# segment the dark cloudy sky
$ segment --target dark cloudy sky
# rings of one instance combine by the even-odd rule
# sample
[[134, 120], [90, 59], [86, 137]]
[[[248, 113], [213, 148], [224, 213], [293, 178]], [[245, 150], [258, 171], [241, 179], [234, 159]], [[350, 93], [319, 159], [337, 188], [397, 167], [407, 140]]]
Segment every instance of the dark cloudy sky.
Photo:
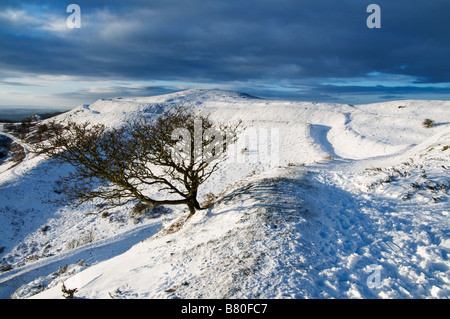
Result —
[[[192, 88], [217, 88], [237, 90], [262, 97], [314, 101], [325, 101], [356, 104], [401, 99], [450, 99], [450, 0], [409, 1], [399, 0], [205, 0], [0, 0], [0, 107], [16, 106], [72, 107], [84, 103], [90, 103], [99, 98], [152, 95]], [[367, 5], [377, 3], [381, 9], [381, 29], [369, 29], [366, 24]], [[69, 15], [65, 10], [73, 2], [81, 7], [81, 29], [69, 29], [65, 21]]]

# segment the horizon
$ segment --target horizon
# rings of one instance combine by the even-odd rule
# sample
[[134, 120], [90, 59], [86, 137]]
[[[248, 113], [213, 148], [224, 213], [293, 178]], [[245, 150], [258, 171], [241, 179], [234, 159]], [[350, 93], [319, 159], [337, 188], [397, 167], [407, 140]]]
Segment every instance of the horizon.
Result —
[[450, 62], [447, 58], [450, 47], [448, 37], [450, 26], [446, 13], [450, 11], [450, 2], [443, 0], [436, 0], [431, 3], [410, 3], [405, 0], [397, 1], [378, 0], [375, 9], [369, 0], [364, 2], [320, 0], [313, 3], [285, 0], [275, 2], [248, 0], [240, 3], [238, 8], [234, 4], [216, 0], [207, 3], [197, 0], [188, 3], [177, 0], [156, 1], [131, 0], [124, 3], [117, 0], [77, 0], [74, 6], [54, 0], [4, 0], [0, 16], [0, 109], [29, 108], [69, 109], [104, 98], [152, 96], [198, 88], [209, 89], [213, 88], [241, 92], [267, 99], [334, 103], [355, 105], [404, 100], [450, 100]]
[[[29, 116], [47, 114], [55, 112], [67, 112], [72, 110], [77, 107], [85, 104], [89, 105], [105, 98], [100, 98], [89, 103], [84, 103], [77, 105], [67, 107], [61, 106], [51, 106], [47, 107], [43, 105], [39, 106], [14, 105], [8, 106], [0, 105], [0, 120], [6, 120], [19, 121]], [[219, 90], [247, 94], [254, 98], [263, 99], [270, 101], [290, 101], [299, 102], [339, 104], [354, 105], [360, 105], [375, 104], [391, 102], [399, 102], [411, 100], [438, 101], [449, 101], [450, 99], [396, 99], [354, 104], [341, 102], [306, 100], [300, 100], [285, 98], [279, 98], [275, 97], [269, 98], [258, 96], [244, 92], [234, 90], [212, 89], [205, 89], [208, 90]], [[159, 96], [175, 93], [179, 93], [195, 89], [186, 89], [172, 92], [143, 96], [128, 96], [120, 97], [118, 96], [110, 97], [110, 99], [116, 98], [125, 99], [130, 98], [130, 99], [139, 97], [140, 98]], [[198, 89], [202, 88], [195, 88]]]

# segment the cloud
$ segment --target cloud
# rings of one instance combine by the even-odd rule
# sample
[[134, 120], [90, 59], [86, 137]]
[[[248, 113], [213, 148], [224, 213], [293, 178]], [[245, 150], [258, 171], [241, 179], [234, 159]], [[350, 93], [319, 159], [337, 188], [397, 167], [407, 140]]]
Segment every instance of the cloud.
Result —
[[58, 93], [54, 95], [59, 98], [75, 99], [81, 101], [94, 101], [103, 98], [131, 97], [142, 96], [149, 96], [172, 93], [180, 89], [170, 87], [144, 84], [130, 84], [108, 83], [98, 84], [96, 86], [86, 86], [80, 87], [73, 91]]
[[[203, 83], [234, 86], [237, 82], [244, 88], [257, 91], [264, 87], [276, 95], [277, 86], [280, 96], [293, 93], [301, 98], [314, 93], [319, 98], [329, 98], [344, 89], [323, 85], [327, 83], [335, 84], [342, 79], [351, 79], [355, 82], [370, 78], [370, 73], [374, 71], [384, 75], [367, 93], [389, 95], [395, 94], [386, 82], [396, 79], [398, 88], [411, 86], [414, 78], [415, 89], [404, 89], [401, 94], [417, 93], [420, 89], [429, 93], [431, 85], [450, 82], [450, 60], [447, 56], [450, 51], [448, 14], [450, 7], [448, 0], [414, 3], [405, 0], [393, 1], [377, 0], [382, 10], [382, 29], [368, 29], [366, 25], [366, 8], [370, 1], [330, 0], [306, 1], [282, 0], [278, 1], [260, 0], [227, 1], [135, 0], [121, 1], [79, 0], [82, 16], [82, 29], [68, 29], [65, 25], [67, 4], [60, 1], [20, 1], [4, 0], [5, 9], [0, 14], [0, 70], [35, 75], [71, 76], [88, 79], [134, 81], [165, 81]], [[366, 94], [365, 89], [347, 84], [347, 92]], [[311, 85], [311, 90], [296, 90], [292, 88]], [[418, 84], [430, 84], [424, 88]], [[281, 84], [288, 89], [283, 92]]]
[[24, 36], [29, 35], [33, 37], [43, 38], [50, 33], [54, 35], [61, 33], [66, 34], [69, 30], [66, 24], [66, 19], [61, 15], [54, 14], [50, 12], [32, 11], [34, 10], [26, 11], [24, 9], [10, 8], [0, 12], [0, 25], [9, 32], [12, 37]]
[[[61, 12], [57, 20], [55, 12], [45, 14], [39, 19], [22, 10], [8, 11], [11, 25], [17, 27], [17, 20], [26, 20], [26, 25], [57, 33], [65, 31], [63, 39], [47, 34], [47, 38], [40, 40], [41, 45], [27, 52], [43, 57], [45, 53], [50, 54], [48, 64], [56, 65], [52, 69], [44, 63], [26, 65], [39, 73], [47, 71], [81, 74], [162, 79], [173, 77], [218, 80], [266, 79], [340, 76], [356, 76], [375, 70], [387, 73], [399, 73], [399, 68], [403, 65], [403, 73], [422, 77], [423, 81], [447, 80], [448, 75], [440, 70], [432, 60], [419, 60], [427, 49], [439, 53], [448, 41], [431, 43], [432, 28], [428, 27], [430, 33], [421, 32], [409, 45], [401, 36], [405, 35], [405, 27], [390, 21], [390, 14], [386, 12], [386, 30], [368, 30], [365, 24], [365, 6], [342, 0], [338, 6], [333, 2], [321, 0], [316, 3], [300, 3], [292, 1], [245, 1], [239, 4], [214, 1], [206, 2], [193, 0], [188, 3], [183, 1], [127, 2], [127, 6], [104, 2], [102, 8], [86, 3], [81, 4], [83, 26], [81, 30], [64, 29], [65, 12]], [[18, 47], [26, 45], [37, 36], [31, 31], [13, 39]], [[8, 63], [11, 67], [19, 67], [12, 58]], [[399, 11], [394, 19], [404, 21]], [[21, 66], [26, 61], [17, 59]]]

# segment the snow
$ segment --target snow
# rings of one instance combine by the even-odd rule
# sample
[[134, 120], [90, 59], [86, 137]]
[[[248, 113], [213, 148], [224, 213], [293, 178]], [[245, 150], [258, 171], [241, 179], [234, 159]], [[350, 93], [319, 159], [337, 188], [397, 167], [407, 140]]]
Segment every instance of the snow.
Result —
[[[0, 273], [0, 298], [63, 298], [61, 291], [62, 281], [68, 289], [77, 288], [76, 298], [450, 298], [449, 255], [450, 248], [449, 223], [450, 101], [398, 101], [357, 106], [335, 104], [265, 100], [235, 92], [216, 90], [190, 90], [161, 96], [100, 100], [90, 105], [82, 105], [58, 117], [62, 120], [101, 123], [112, 127], [141, 116], [152, 117], [175, 105], [183, 105], [208, 114], [216, 121], [230, 123], [242, 120], [245, 127], [233, 155], [201, 188], [201, 196], [212, 193], [218, 198], [211, 208], [197, 212], [178, 232], [167, 232], [168, 227], [187, 212], [181, 206], [170, 207], [171, 212], [157, 216], [132, 216], [132, 204], [116, 209], [108, 215], [96, 214], [99, 202], [77, 207], [63, 207], [41, 201], [58, 198], [58, 180], [73, 168], [54, 165], [51, 161], [30, 155], [14, 170], [0, 169], [1, 266], [10, 268]], [[437, 121], [433, 128], [423, 128], [422, 123], [426, 117]]]

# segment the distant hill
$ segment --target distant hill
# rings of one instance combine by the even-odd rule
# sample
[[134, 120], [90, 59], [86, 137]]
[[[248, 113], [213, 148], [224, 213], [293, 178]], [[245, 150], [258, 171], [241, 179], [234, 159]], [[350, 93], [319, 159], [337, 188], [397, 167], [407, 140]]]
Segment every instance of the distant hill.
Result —
[[11, 108], [1, 109], [0, 107], [0, 123], [4, 123], [19, 122], [25, 118], [31, 116], [35, 115], [39, 115], [43, 119], [55, 116], [63, 113], [68, 110], [57, 109], [57, 110], [49, 108], [50, 109], [38, 108], [40, 109], [34, 108]]

